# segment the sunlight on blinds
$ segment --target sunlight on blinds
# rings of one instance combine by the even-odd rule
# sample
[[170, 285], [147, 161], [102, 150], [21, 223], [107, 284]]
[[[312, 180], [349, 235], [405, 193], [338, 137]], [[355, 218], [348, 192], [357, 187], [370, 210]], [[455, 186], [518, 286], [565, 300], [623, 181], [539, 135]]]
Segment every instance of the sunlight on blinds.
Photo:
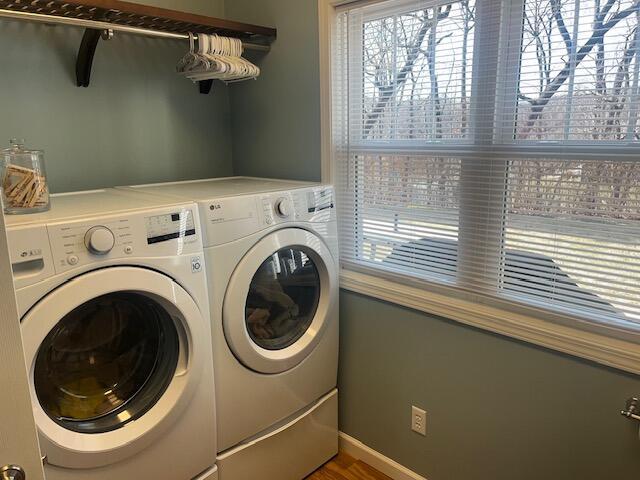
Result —
[[388, 1], [344, 9], [337, 17], [334, 53], [333, 139], [340, 218], [342, 264], [366, 268], [379, 275], [392, 274], [453, 287], [457, 291], [484, 295], [507, 308], [512, 305], [532, 307], [532, 313], [551, 310], [577, 318], [629, 328], [640, 327], [640, 162], [637, 155], [640, 52], [640, 2], [628, 0], [519, 0], [481, 3], [472, 0], [449, 3]]
[[512, 162], [509, 172], [505, 234], [506, 263], [505, 288], [510, 292], [519, 293], [543, 302], [553, 302], [570, 309], [595, 310], [600, 315], [640, 321], [640, 186], [636, 179], [640, 173], [640, 164], [623, 162], [613, 163], [552, 160], [520, 160]]
[[[629, 0], [602, 1], [598, 0], [526, 0], [524, 6], [517, 114], [515, 138], [519, 140], [598, 140], [631, 142], [638, 141], [638, 91], [640, 34], [638, 28], [640, 17], [637, 1]], [[514, 23], [514, 28], [521, 26]]]
[[376, 262], [381, 268], [398, 269], [420, 276], [425, 274], [436, 275], [443, 280], [455, 279], [456, 267], [458, 214], [458, 180], [460, 168], [460, 159], [436, 157], [368, 154], [353, 154], [350, 160], [349, 175], [354, 185], [354, 200], [357, 211], [357, 223], [347, 223], [341, 227], [342, 237], [350, 239], [342, 246], [345, 255], [367, 262]]
[[471, 87], [474, 15], [473, 2], [460, 2], [439, 7], [420, 9], [389, 14], [383, 10], [365, 9], [351, 17], [359, 20], [359, 24], [351, 26], [358, 34], [362, 54], [351, 57], [352, 78], [362, 77], [362, 84], [354, 96], [352, 118], [362, 117], [362, 121], [352, 124], [352, 135], [363, 140], [418, 139], [422, 140], [463, 139], [468, 135], [469, 97]]

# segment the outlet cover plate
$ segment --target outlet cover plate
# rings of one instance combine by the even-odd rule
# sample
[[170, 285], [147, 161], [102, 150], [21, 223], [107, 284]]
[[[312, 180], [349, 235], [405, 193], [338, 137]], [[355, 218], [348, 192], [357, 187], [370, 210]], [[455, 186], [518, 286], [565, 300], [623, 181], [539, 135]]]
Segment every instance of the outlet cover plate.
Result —
[[424, 436], [426, 435], [426, 411], [415, 406], [413, 406], [411, 411], [412, 415], [411, 426], [412, 430]]

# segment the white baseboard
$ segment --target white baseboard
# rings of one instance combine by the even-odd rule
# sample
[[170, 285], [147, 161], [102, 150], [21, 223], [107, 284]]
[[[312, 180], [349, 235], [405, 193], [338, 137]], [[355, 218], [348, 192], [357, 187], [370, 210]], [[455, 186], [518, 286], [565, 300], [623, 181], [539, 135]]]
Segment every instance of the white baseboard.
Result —
[[427, 480], [425, 477], [421, 476], [400, 464], [373, 449], [356, 439], [342, 432], [339, 432], [339, 446], [340, 450], [357, 459], [362, 461], [395, 480]]

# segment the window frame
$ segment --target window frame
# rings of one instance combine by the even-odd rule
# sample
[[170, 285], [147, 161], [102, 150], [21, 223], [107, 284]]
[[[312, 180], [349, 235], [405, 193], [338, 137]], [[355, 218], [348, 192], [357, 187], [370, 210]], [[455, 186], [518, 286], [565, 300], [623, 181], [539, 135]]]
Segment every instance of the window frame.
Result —
[[[406, 276], [393, 271], [367, 267], [353, 262], [342, 262], [340, 280], [341, 288], [446, 318], [640, 375], [640, 329], [635, 331], [604, 323], [595, 323], [567, 312], [543, 310], [532, 303], [523, 304], [506, 295], [497, 297], [470, 293], [460, 289], [460, 283], [453, 285]], [[489, 98], [482, 96], [485, 103], [472, 114], [470, 143], [455, 140], [443, 142], [387, 142], [383, 145], [353, 145], [354, 149], [382, 153], [442, 154], [467, 156], [480, 155], [503, 157], [506, 163], [509, 159], [556, 156], [560, 158], [601, 159], [627, 161], [637, 157], [640, 147], [623, 142], [609, 142], [596, 145], [590, 142], [539, 142], [505, 141], [509, 124], [503, 107], [498, 113], [497, 102], [508, 94], [508, 89], [517, 84], [517, 75], [512, 85], [506, 85], [496, 95], [495, 80], [505, 65], [519, 70], [519, 64], [504, 57], [504, 52], [520, 55], [515, 49], [487, 49], [488, 55], [481, 55], [475, 46], [471, 97], [479, 98], [483, 91], [490, 92]], [[335, 21], [339, 12], [356, 4], [360, 6], [376, 4], [386, 0], [318, 0], [319, 14], [321, 92], [321, 134], [322, 182], [335, 183], [336, 161], [332, 116], [333, 94], [332, 62], [335, 45]], [[499, 12], [500, 18], [516, 18], [508, 9], [522, 7], [524, 0], [484, 0], [478, 4], [475, 44], [483, 41], [483, 35], [492, 33], [482, 24], [491, 25], [491, 16]], [[475, 128], [478, 119], [488, 115], [496, 115], [496, 123], [502, 121], [499, 135], [488, 135]], [[513, 34], [513, 24], [498, 21], [502, 42], [505, 30]], [[481, 68], [494, 68], [493, 78], [482, 72], [478, 73]], [[461, 202], [460, 209], [461, 223], [465, 208]], [[496, 53], [493, 59], [487, 57], [491, 51]], [[472, 218], [464, 221], [480, 221]], [[428, 2], [435, 5], [443, 2]]]

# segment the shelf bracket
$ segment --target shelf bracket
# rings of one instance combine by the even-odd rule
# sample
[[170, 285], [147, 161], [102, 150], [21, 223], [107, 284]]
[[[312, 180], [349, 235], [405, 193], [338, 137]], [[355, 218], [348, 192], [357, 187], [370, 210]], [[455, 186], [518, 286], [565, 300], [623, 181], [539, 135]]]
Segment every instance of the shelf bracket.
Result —
[[[113, 30], [100, 30], [87, 28], [84, 33], [78, 53], [76, 64], [76, 79], [78, 87], [88, 87], [90, 83], [93, 62], [96, 50], [100, 39], [109, 40], [113, 37]], [[208, 94], [212, 91], [213, 80], [204, 80], [198, 82], [199, 90], [200, 94]]]
[[199, 88], [199, 92], [202, 94], [209, 94], [212, 88], [213, 82], [213, 80], [204, 80], [198, 82]]
[[[109, 40], [115, 32], [120, 32], [157, 38], [189, 40], [189, 32], [197, 31], [241, 38], [245, 48], [260, 51], [269, 51], [269, 45], [277, 36], [277, 29], [242, 23], [218, 18], [202, 16], [175, 10], [143, 5], [131, 1], [105, 0], [0, 0], [0, 18], [29, 21], [49, 25], [61, 25], [84, 28], [84, 33], [76, 60], [76, 83], [78, 87], [89, 87], [94, 57], [100, 39]], [[199, 91], [204, 94], [211, 93], [212, 81], [202, 81], [199, 85]]]
[[90, 83], [91, 72], [95, 53], [98, 43], [104, 33], [100, 30], [86, 28], [84, 33], [78, 53], [76, 64], [76, 78], [78, 87], [88, 87]]

